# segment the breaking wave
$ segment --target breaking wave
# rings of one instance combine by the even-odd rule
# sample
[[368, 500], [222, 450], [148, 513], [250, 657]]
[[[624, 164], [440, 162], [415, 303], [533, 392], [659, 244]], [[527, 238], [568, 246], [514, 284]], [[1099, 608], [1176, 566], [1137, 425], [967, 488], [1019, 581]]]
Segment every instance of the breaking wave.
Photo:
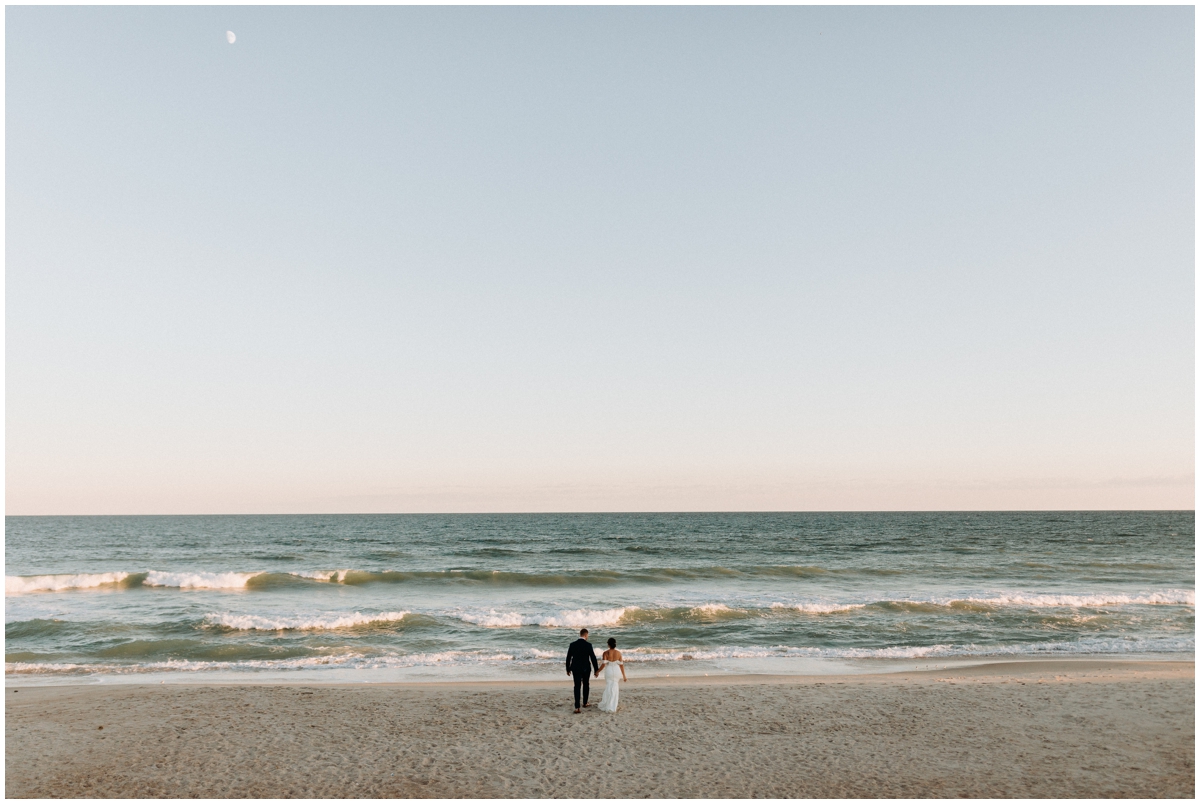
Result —
[[517, 612], [499, 612], [493, 609], [482, 613], [463, 612], [455, 614], [456, 618], [465, 622], [489, 628], [510, 628], [526, 626], [536, 626], [566, 628], [576, 628], [606, 626], [612, 626], [621, 622], [628, 612], [636, 611], [638, 607], [621, 607], [603, 610], [594, 610], [582, 609], [560, 612], [556, 614], [524, 614]]
[[42, 592], [49, 592], [76, 589], [88, 589], [104, 587], [114, 587], [127, 582], [131, 575], [127, 572], [109, 572], [105, 573], [69, 574], [28, 576], [6, 576], [5, 596]]
[[554, 572], [522, 572], [480, 569], [458, 569], [425, 571], [341, 569], [331, 570], [297, 570], [285, 572], [257, 571], [246, 572], [178, 571], [174, 572], [154, 571], [6, 577], [6, 594], [91, 588], [116, 584], [123, 578], [130, 587], [140, 586], [202, 589], [263, 588], [283, 583], [312, 582], [358, 585], [377, 583], [452, 583], [495, 586], [589, 586], [625, 583], [661, 583], [758, 578], [771, 579], [805, 578], [839, 574], [874, 575], [895, 574], [890, 570], [837, 570], [811, 566], [755, 566], [738, 568], [710, 567], [685, 568], [662, 567], [620, 571], [608, 570], [581, 570]]
[[109, 588], [166, 587], [185, 589], [228, 589], [245, 588], [249, 581], [265, 573], [213, 572], [172, 572], [150, 571], [146, 572], [120, 572], [22, 576], [6, 576], [5, 596], [13, 596], [41, 592], [53, 592]]
[[774, 602], [770, 607], [773, 611], [790, 610], [808, 614], [829, 614], [865, 609], [912, 613], [985, 612], [1006, 608], [1052, 609], [1057, 608], [1099, 608], [1132, 605], [1177, 606], [1195, 606], [1195, 594], [1193, 590], [1172, 589], [1155, 592], [1136, 593], [1066, 594], [1010, 593], [981, 596], [940, 596], [904, 598], [865, 599], [854, 602], [822, 601], [807, 601], [790, 603]]
[[1004, 594], [993, 597], [967, 597], [955, 602], [976, 603], [993, 606], [1025, 606], [1037, 608], [1063, 607], [1086, 608], [1119, 605], [1195, 605], [1195, 590], [1172, 589], [1163, 591], [1137, 594], [1121, 594], [1117, 593], [1080, 595], [1062, 594]]
[[409, 615], [409, 611], [394, 611], [375, 614], [364, 614], [357, 612], [350, 614], [330, 614], [305, 617], [269, 617], [254, 615], [222, 613], [210, 613], [205, 618], [205, 624], [211, 627], [217, 627], [239, 631], [329, 630], [333, 630], [399, 622]]
[[245, 588], [251, 579], [264, 573], [254, 572], [247, 573], [239, 572], [164, 572], [152, 571], [146, 574], [142, 585], [156, 587], [169, 587], [185, 589], [234, 589]]
[[[786, 659], [900, 660], [938, 658], [1005, 658], [1029, 656], [1068, 656], [1194, 653], [1194, 635], [1169, 638], [1106, 638], [995, 646], [943, 644], [870, 648], [844, 648], [777, 646], [717, 646], [659, 649], [633, 647], [622, 650], [627, 664], [632, 666], [737, 660]], [[10, 661], [5, 664], [5, 673], [16, 675], [116, 675], [215, 671], [236, 672], [337, 669], [371, 670], [428, 667], [460, 668], [518, 666], [557, 666], [563, 661], [564, 651], [523, 649], [510, 651], [464, 650], [406, 654], [368, 655], [361, 652], [277, 659], [251, 659], [234, 661], [174, 659], [128, 664]]]
[[[441, 652], [383, 656], [369, 656], [360, 653], [296, 658], [229, 661], [202, 661], [174, 659], [134, 664], [8, 662], [5, 666], [6, 673], [19, 674], [62, 674], [66, 675], [103, 674], [137, 674], [170, 672], [302, 670], [307, 669], [384, 669], [447, 665], [481, 665], [514, 662], [535, 662], [550, 661], [551, 655], [543, 651], [445, 651]], [[562, 661], [555, 653], [554, 661]]]
[[843, 612], [864, 608], [867, 604], [860, 603], [854, 604], [820, 603], [798, 603], [794, 604], [772, 603], [771, 610], [792, 610], [810, 614], [825, 614]]

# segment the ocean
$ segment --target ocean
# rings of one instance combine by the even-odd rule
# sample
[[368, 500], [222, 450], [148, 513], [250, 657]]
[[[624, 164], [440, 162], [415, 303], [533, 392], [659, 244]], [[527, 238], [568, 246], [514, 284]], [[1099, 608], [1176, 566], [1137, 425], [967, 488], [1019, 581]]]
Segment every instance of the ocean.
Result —
[[919, 668], [986, 659], [1056, 656], [1192, 657], [1195, 644], [1194, 511], [1177, 512], [835, 513], [6, 517], [6, 673], [9, 684], [212, 679], [337, 681], [511, 679], [562, 676], [566, 647], [583, 626], [599, 648], [612, 636], [626, 656], [630, 675], [850, 672]]

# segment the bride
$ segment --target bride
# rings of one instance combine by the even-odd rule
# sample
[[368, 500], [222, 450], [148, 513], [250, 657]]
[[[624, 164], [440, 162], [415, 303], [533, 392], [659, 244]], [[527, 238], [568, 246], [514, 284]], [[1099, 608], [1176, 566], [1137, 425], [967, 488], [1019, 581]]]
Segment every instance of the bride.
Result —
[[617, 711], [619, 694], [619, 681], [627, 681], [621, 653], [616, 648], [616, 642], [615, 638], [608, 638], [607, 643], [609, 647], [602, 655], [603, 663], [600, 667], [597, 674], [603, 672], [606, 683], [599, 709], [603, 711], [612, 713]]

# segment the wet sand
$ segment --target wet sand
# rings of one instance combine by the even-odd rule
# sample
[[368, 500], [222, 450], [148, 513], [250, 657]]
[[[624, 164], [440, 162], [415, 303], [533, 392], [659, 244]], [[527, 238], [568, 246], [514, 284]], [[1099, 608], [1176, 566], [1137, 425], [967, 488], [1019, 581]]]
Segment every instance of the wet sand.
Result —
[[11, 797], [1011, 797], [1194, 796], [1194, 662], [1064, 661], [1000, 662], [968, 668], [866, 676], [759, 676], [638, 679], [635, 664], [621, 694], [621, 712], [572, 714], [570, 682], [331, 685], [123, 685], [26, 687], [10, 675], [6, 692], [6, 796]]

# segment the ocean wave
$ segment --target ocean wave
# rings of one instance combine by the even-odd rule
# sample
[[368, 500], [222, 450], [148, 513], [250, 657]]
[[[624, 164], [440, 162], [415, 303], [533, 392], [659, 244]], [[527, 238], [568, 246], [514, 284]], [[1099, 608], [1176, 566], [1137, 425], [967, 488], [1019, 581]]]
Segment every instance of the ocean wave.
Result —
[[5, 596], [21, 595], [38, 592], [47, 592], [115, 586], [124, 582], [131, 576], [129, 572], [109, 572], [103, 573], [67, 574], [28, 576], [6, 576]]
[[667, 648], [660, 649], [635, 647], [621, 650], [626, 660], [630, 664], [645, 662], [710, 661], [733, 659], [800, 658], [823, 659], [905, 659], [933, 657], [965, 657], [1061, 655], [1092, 655], [1146, 653], [1192, 653], [1195, 649], [1194, 635], [1175, 637], [1151, 638], [1092, 638], [1075, 641], [1063, 641], [992, 646], [972, 644], [897, 645], [876, 648], [785, 646], [703, 646], [689, 649]]
[[847, 604], [831, 603], [797, 603], [793, 604], [773, 603], [769, 606], [773, 610], [787, 609], [810, 614], [824, 614], [844, 612], [863, 608], [868, 604], [860, 603]]
[[230, 589], [245, 588], [249, 580], [264, 573], [257, 572], [170, 572], [150, 571], [146, 575], [142, 585], [156, 587], [169, 587], [185, 589]]
[[861, 598], [857, 601], [828, 601], [772, 602], [769, 607], [776, 612], [792, 610], [808, 614], [824, 614], [845, 612], [867, 608], [900, 613], [919, 613], [988, 612], [1006, 608], [1050, 609], [1069, 608], [1099, 608], [1135, 605], [1170, 606], [1195, 606], [1195, 594], [1193, 590], [1172, 589], [1155, 592], [1132, 593], [1050, 594], [1018, 592], [987, 595]]
[[608, 626], [616, 625], [630, 612], [635, 611], [638, 607], [620, 607], [604, 610], [596, 610], [582, 609], [559, 612], [555, 614], [525, 614], [518, 612], [499, 612], [494, 609], [484, 612], [459, 612], [452, 615], [462, 621], [488, 628], [512, 628], [526, 626], [573, 628]]
[[750, 605], [744, 602], [734, 605], [717, 601], [687, 606], [635, 606], [550, 612], [488, 609], [471, 611], [456, 610], [439, 613], [475, 625], [491, 628], [514, 628], [530, 626], [563, 627], [632, 626], [671, 623], [688, 624], [794, 614], [809, 616], [856, 613], [965, 615], [996, 612], [1005, 608], [1058, 609], [1098, 608], [1131, 605], [1194, 605], [1194, 594], [1186, 590], [1172, 590], [1163, 592], [1128, 595], [1038, 595], [1020, 594], [972, 597], [938, 597], [865, 600], [861, 602], [817, 600]]
[[732, 619], [749, 616], [751, 612], [741, 608], [731, 607], [724, 603], [708, 603], [690, 608], [687, 612], [687, 617], [706, 621]]
[[302, 571], [292, 571], [285, 574], [299, 578], [335, 583], [339, 582], [341, 578], [352, 570], [340, 569], [338, 570]]
[[911, 658], [937, 654], [943, 651], [954, 650], [952, 645], [914, 646], [899, 646], [871, 649], [807, 647], [781, 646], [766, 647], [745, 646], [731, 647], [661, 648], [629, 648], [622, 651], [627, 663], [693, 661], [715, 661], [733, 659], [803, 658], [845, 659], [850, 658]]
[[1195, 606], [1195, 594], [1193, 590], [1174, 589], [1144, 593], [1046, 594], [1017, 592], [991, 595], [935, 596], [920, 598], [893, 598], [877, 600], [864, 605], [872, 609], [901, 613], [984, 613], [1007, 609], [1073, 609], [1108, 608], [1134, 605], [1143, 606]]
[[[972, 644], [895, 645], [876, 648], [771, 646], [703, 646], [691, 648], [622, 648], [624, 659], [634, 673], [639, 665], [673, 665], [677, 663], [775, 659], [852, 660], [903, 660], [941, 658], [979, 659], [1048, 656], [1090, 656], [1144, 654], [1194, 654], [1195, 640], [1192, 634], [1185, 636], [1157, 638], [1094, 638], [1083, 640], [988, 646]], [[246, 659], [233, 661], [172, 659], [139, 663], [6, 662], [5, 672], [14, 675], [114, 675], [211, 671], [244, 672], [335, 669], [368, 670], [425, 667], [461, 668], [514, 665], [535, 667], [561, 664], [566, 651], [522, 649], [508, 651], [464, 650], [406, 654], [372, 655], [353, 653], [274, 659]]]
[[22, 595], [31, 593], [76, 590], [90, 590], [108, 587], [135, 588], [140, 586], [191, 589], [220, 589], [245, 588], [250, 580], [266, 575], [262, 572], [203, 572], [199, 571], [181, 572], [150, 571], [146, 572], [118, 572], [67, 574], [31, 576], [6, 576], [6, 596]]
[[[518, 573], [487, 570], [457, 570], [409, 572], [342, 569], [243, 572], [185, 571], [108, 572], [6, 577], [6, 597], [48, 592], [149, 588], [264, 591], [282, 586], [302, 591], [308, 585], [425, 582], [447, 582], [473, 584], [588, 585], [636, 580], [694, 581], [707, 577], [746, 577], [760, 572], [774, 578], [796, 578], [835, 572], [811, 566], [777, 566], [736, 570], [718, 567], [691, 569], [662, 568], [619, 572], [596, 570], [555, 573]], [[865, 608], [875, 611], [920, 614], [987, 612], [1007, 608], [1048, 609], [1080, 609], [1128, 606], [1195, 606], [1195, 589], [1169, 589], [1132, 591], [968, 591], [943, 595], [905, 595], [883, 590], [845, 595], [750, 601], [737, 595], [721, 596], [676, 610], [643, 605], [637, 619], [714, 619], [760, 616], [765, 605], [778, 616], [789, 611], [804, 615], [842, 614]], [[563, 613], [478, 612], [459, 619], [488, 627], [616, 625], [623, 615], [611, 615], [617, 619], [587, 620], [597, 610], [582, 609]], [[614, 607], [599, 612], [636, 611], [636, 606]]]
[[205, 616], [205, 625], [241, 631], [325, 630], [330, 630], [360, 627], [369, 625], [399, 622], [409, 615], [409, 611], [392, 611], [375, 614], [364, 614], [357, 612], [350, 614], [342, 614], [334, 613], [322, 615], [290, 617], [267, 617], [255, 615], [223, 613], [211, 613]]
[[421, 583], [453, 583], [494, 586], [553, 586], [596, 585], [617, 583], [623, 579], [624, 573], [604, 570], [591, 570], [533, 573], [480, 569], [426, 570], [351, 570], [305, 573], [304, 576], [347, 585]]
[[534, 650], [502, 651], [449, 651], [392, 655], [367, 655], [360, 652], [281, 659], [251, 659], [232, 661], [172, 659], [134, 664], [25, 662], [6, 662], [5, 673], [33, 675], [136, 674], [179, 672], [225, 671], [229, 672], [322, 669], [401, 669], [415, 667], [493, 665], [509, 663], [536, 663], [561, 662], [565, 654]]
[[1171, 589], [1162, 591], [1133, 594], [1111, 593], [1087, 594], [1030, 594], [1026, 593], [1002, 594], [990, 597], [968, 597], [948, 601], [948, 605], [958, 602], [983, 604], [993, 606], [1025, 606], [1035, 608], [1092, 608], [1119, 605], [1195, 605], [1195, 590]]
[[[357, 569], [226, 572], [196, 571], [156, 571], [132, 573], [98, 573], [104, 575], [138, 576], [138, 585], [197, 589], [264, 587], [291, 579], [358, 585], [376, 583], [436, 583], [441, 582], [499, 586], [591, 586], [624, 583], [655, 584], [726, 579], [798, 579], [843, 573], [872, 576], [894, 574], [893, 570], [839, 570], [810, 566], [770, 565], [741, 567], [664, 567], [629, 570], [608, 570], [594, 569], [533, 572], [480, 569], [415, 570], [367, 570]], [[87, 578], [91, 575], [76, 575], [19, 577], [8, 576], [6, 586], [25, 590], [26, 581], [50, 578]], [[81, 583], [66, 588], [90, 588]]]

